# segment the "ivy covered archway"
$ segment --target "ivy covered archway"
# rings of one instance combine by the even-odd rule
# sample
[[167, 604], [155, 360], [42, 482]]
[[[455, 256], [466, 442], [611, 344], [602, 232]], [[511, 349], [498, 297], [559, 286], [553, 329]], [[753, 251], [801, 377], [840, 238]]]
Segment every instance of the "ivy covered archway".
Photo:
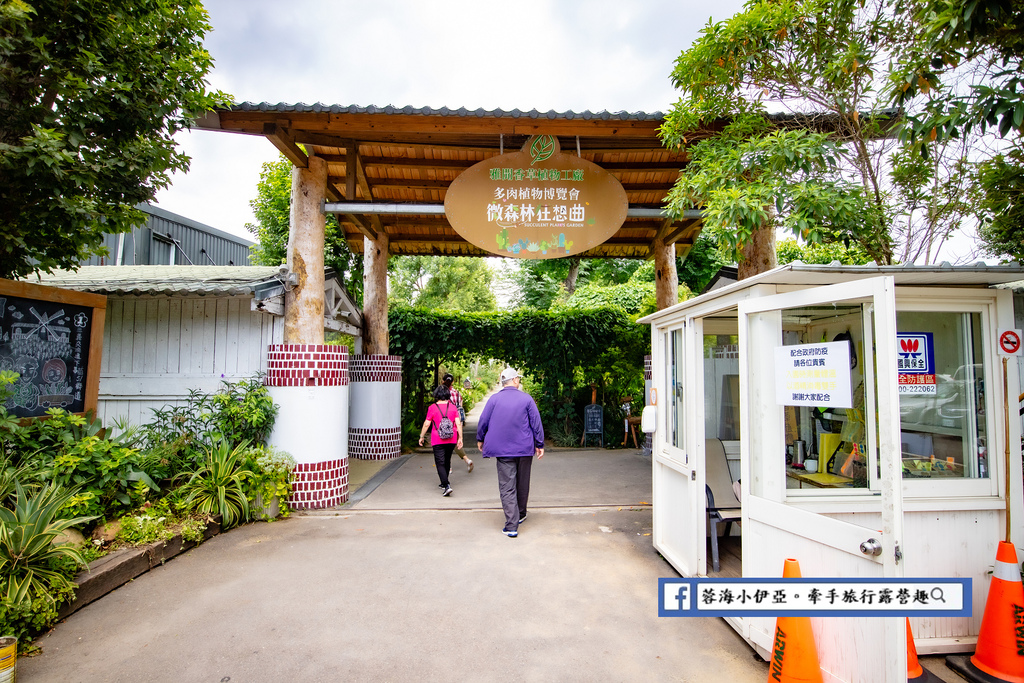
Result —
[[[649, 326], [637, 324], [619, 308], [607, 308], [584, 310], [525, 311], [473, 313], [394, 307], [389, 312], [390, 353], [403, 357], [402, 416], [404, 430], [418, 427], [425, 415], [425, 397], [432, 383], [435, 365], [475, 358], [501, 360], [532, 376], [542, 389], [535, 398], [546, 425], [571, 421], [583, 396], [588, 403], [591, 383], [597, 385], [607, 412], [618, 410], [618, 399], [624, 395], [643, 396], [644, 358], [650, 351]], [[606, 427], [615, 425], [616, 420], [606, 420]]]

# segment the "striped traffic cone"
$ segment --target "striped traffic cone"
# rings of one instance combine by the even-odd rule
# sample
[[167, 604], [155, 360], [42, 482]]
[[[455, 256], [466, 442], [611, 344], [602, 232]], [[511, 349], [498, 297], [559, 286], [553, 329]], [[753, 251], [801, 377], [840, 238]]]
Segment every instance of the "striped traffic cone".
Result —
[[[769, 669], [769, 682], [790, 683], [800, 683], [809, 682], [822, 683], [822, 677], [809, 618], [804, 617], [781, 616], [777, 617], [772, 656]], [[786, 559], [784, 565], [783, 578], [799, 578], [801, 575], [798, 561], [794, 559]]]
[[975, 653], [970, 658], [953, 656], [947, 657], [947, 664], [970, 681], [986, 683], [1024, 683], [1024, 590], [1014, 545], [1004, 541], [999, 544], [994, 569]]
[[907, 663], [908, 673], [907, 677], [908, 683], [941, 683], [941, 681], [919, 663], [916, 648], [908, 617], [906, 621], [907, 634], [906, 638], [907, 642]]

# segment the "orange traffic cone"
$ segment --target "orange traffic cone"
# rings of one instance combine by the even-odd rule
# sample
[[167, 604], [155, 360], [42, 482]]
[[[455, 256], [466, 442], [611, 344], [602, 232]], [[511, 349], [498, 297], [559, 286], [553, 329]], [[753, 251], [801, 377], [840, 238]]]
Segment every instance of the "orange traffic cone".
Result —
[[[769, 669], [769, 682], [812, 682], [823, 683], [809, 618], [804, 617], [781, 616], [777, 617], [772, 656]], [[783, 578], [799, 578], [801, 575], [798, 561], [794, 559], [786, 559], [784, 565]]]
[[975, 654], [968, 659], [964, 657], [947, 656], [947, 664], [970, 681], [989, 683], [1024, 683], [1024, 590], [1014, 545], [1004, 541], [999, 544], [992, 578]]
[[941, 683], [939, 679], [930, 672], [922, 667], [918, 660], [916, 648], [908, 617], [906, 620], [907, 634], [906, 638], [907, 642], [907, 661], [908, 673], [907, 677], [908, 683]]

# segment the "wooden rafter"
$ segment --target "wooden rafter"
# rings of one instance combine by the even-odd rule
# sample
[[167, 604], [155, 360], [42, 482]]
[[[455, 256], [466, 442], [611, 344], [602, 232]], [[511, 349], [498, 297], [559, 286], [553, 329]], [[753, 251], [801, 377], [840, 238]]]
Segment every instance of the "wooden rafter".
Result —
[[641, 207], [655, 210], [653, 215], [632, 214], [607, 242], [587, 251], [583, 256], [646, 257], [654, 238], [682, 243], [699, 234], [700, 220], [692, 217], [674, 222], [660, 216], [664, 199], [688, 161], [685, 149], [665, 149], [657, 136], [663, 117], [645, 114], [502, 112], [394, 109], [292, 105], [238, 105], [200, 119], [200, 127], [266, 136], [295, 166], [308, 166], [305, 150], [325, 160], [328, 166], [327, 201], [333, 204], [353, 203], [354, 212], [336, 211], [352, 252], [362, 252], [364, 236], [376, 241], [386, 237], [390, 253], [485, 255], [455, 232], [442, 213], [432, 215], [359, 209], [368, 205], [442, 205], [451, 182], [465, 170], [500, 153], [518, 151], [533, 134], [542, 133], [557, 136], [564, 154], [579, 155], [610, 172], [622, 183], [632, 210]]

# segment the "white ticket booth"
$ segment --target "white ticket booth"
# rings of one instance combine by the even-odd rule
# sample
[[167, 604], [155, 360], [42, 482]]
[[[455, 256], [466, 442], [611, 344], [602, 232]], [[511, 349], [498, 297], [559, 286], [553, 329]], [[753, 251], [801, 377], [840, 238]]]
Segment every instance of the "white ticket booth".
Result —
[[[723, 556], [721, 575], [780, 578], [786, 558], [798, 559], [803, 577], [972, 577], [974, 617], [910, 619], [919, 654], [974, 650], [997, 546], [1009, 534], [1021, 557], [1024, 546], [1018, 356], [1005, 353], [999, 335], [1014, 328], [1012, 293], [992, 286], [1024, 279], [1020, 266], [919, 267], [823, 266], [795, 262], [679, 304], [640, 320], [652, 326], [652, 397], [658, 415], [653, 450], [654, 547], [684, 576], [714, 576], [709, 533], [719, 533], [708, 521], [708, 491], [727, 456], [730, 478], [739, 482], [739, 518], [730, 538], [714, 545], [733, 549], [732, 562]], [[906, 635], [904, 618], [811, 618], [824, 679], [838, 681], [906, 679]], [[766, 617], [728, 618], [729, 623], [766, 659], [771, 653], [775, 619]]]

